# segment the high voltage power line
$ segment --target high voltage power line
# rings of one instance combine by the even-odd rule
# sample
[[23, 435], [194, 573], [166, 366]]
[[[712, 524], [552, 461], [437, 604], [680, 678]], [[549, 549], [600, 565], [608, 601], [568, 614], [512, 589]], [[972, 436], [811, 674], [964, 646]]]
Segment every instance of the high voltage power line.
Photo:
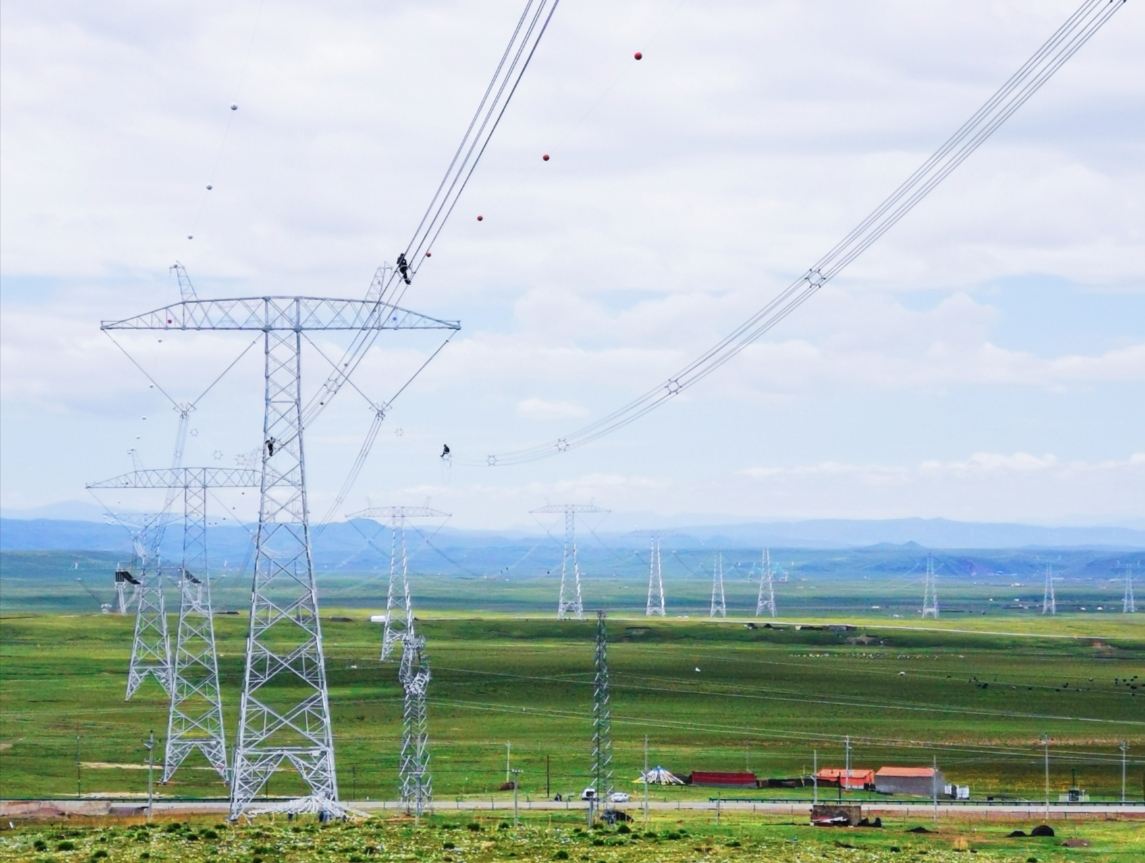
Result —
[[996, 93], [865, 219], [797, 279], [731, 333], [659, 385], [620, 408], [570, 434], [544, 444], [492, 455], [469, 463], [493, 466], [519, 464], [546, 458], [587, 444], [625, 427], [704, 379], [784, 320], [896, 224], [981, 145], [1124, 5], [1125, 0], [1086, 0]]

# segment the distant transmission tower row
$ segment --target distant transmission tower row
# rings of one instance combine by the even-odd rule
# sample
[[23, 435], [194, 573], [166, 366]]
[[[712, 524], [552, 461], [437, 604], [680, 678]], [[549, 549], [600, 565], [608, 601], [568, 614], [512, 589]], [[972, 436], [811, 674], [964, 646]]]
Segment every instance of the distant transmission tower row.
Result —
[[1045, 582], [1042, 609], [1042, 615], [1056, 615], [1056, 600], [1052, 565], [1047, 565], [1045, 573]]
[[664, 617], [666, 613], [665, 600], [662, 576], [660, 540], [656, 536], [653, 540], [650, 558], [650, 565], [649, 580], [646, 609], [646, 616], [659, 616]]
[[1126, 565], [1125, 572], [1125, 591], [1123, 601], [1123, 613], [1136, 613], [1136, 609], [1133, 588], [1133, 574], [1131, 565]]
[[928, 554], [927, 563], [927, 570], [924, 588], [924, 596], [922, 614], [923, 619], [929, 617], [937, 619], [939, 614], [936, 577], [932, 557]]
[[756, 617], [762, 616], [765, 612], [774, 619], [777, 615], [777, 610], [774, 591], [774, 578], [770, 560], [769, 549], [764, 549], [763, 556], [761, 578], [756, 610]]
[[449, 518], [450, 514], [422, 506], [372, 507], [352, 514], [348, 518], [386, 519], [391, 531], [391, 551], [389, 583], [380, 660], [387, 660], [405, 636], [414, 632], [414, 622], [408, 572], [408, 558], [405, 533], [407, 520], [411, 518]]
[[713, 569], [713, 575], [712, 592], [709, 618], [719, 617], [726, 618], [727, 615], [723, 573], [722, 552], [717, 552]]
[[571, 619], [584, 620], [583, 603], [575, 533], [576, 515], [582, 513], [605, 513], [610, 512], [594, 505], [565, 504], [561, 505], [547, 505], [531, 512], [535, 514], [563, 514], [565, 523], [565, 539], [562, 558], [560, 589], [558, 603], [557, 620]]

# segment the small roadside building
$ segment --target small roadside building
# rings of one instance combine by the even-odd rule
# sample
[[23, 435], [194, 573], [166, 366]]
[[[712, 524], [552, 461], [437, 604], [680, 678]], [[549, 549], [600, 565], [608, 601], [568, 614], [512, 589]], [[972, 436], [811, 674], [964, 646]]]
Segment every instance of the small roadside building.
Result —
[[758, 788], [758, 779], [754, 773], [740, 772], [693, 771], [690, 777], [691, 784], [695, 786], [738, 788]]
[[931, 797], [936, 791], [941, 796], [945, 790], [945, 782], [942, 772], [929, 767], [903, 767], [883, 766], [875, 774], [875, 792], [886, 794], [900, 794]]
[[848, 770], [841, 768], [823, 768], [818, 771], [816, 778], [820, 786], [840, 787], [847, 790], [854, 790], [873, 789], [875, 782], [875, 774], [873, 770], [865, 769], [854, 769]]

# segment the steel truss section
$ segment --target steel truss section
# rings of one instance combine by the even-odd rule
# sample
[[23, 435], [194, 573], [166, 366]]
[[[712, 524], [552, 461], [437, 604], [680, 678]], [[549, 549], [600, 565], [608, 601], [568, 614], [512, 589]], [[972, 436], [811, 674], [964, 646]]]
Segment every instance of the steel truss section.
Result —
[[1047, 565], [1045, 576], [1045, 583], [1042, 607], [1042, 615], [1056, 615], [1056, 598], [1052, 565]]
[[763, 556], [760, 586], [757, 602], [756, 617], [762, 616], [766, 612], [770, 617], [775, 618], [777, 613], [774, 590], [774, 575], [770, 560], [769, 549], [764, 549]]
[[727, 614], [723, 574], [722, 553], [717, 553], [714, 563], [712, 593], [709, 618], [719, 617], [726, 618]]
[[646, 607], [646, 616], [659, 616], [664, 617], [666, 613], [664, 591], [662, 577], [660, 539], [656, 536], [653, 540], [650, 557], [650, 570], [648, 591]]
[[924, 597], [922, 613], [922, 619], [930, 617], [936, 620], [939, 616], [936, 577], [932, 556], [928, 555], [926, 579], [924, 585]]
[[380, 660], [384, 661], [390, 658], [398, 645], [403, 643], [406, 634], [414, 634], [414, 619], [408, 573], [408, 559], [405, 535], [406, 521], [411, 518], [449, 518], [450, 514], [424, 507], [408, 506], [375, 507], [351, 514], [349, 518], [386, 519], [391, 531], [391, 551], [390, 574]]
[[180, 575], [180, 607], [162, 782], [167, 783], [188, 755], [197, 749], [225, 782], [229, 780], [221, 699], [206, 552], [206, 486], [184, 489], [185, 517], [183, 565]]
[[[575, 534], [576, 515], [580, 513], [606, 513], [610, 511], [592, 505], [566, 504], [562, 505], [549, 505], [532, 511], [533, 514], [563, 514], [565, 523], [565, 540], [562, 557], [560, 589], [558, 603], [557, 620], [571, 619], [584, 620], [583, 603]], [[573, 583], [569, 586], [570, 576]]]
[[432, 779], [429, 770], [430, 759], [426, 707], [427, 688], [431, 676], [428, 658], [424, 651], [425, 640], [408, 630], [402, 637], [402, 657], [398, 676], [404, 691], [404, 701], [402, 738], [399, 761], [400, 796], [407, 813], [419, 817], [432, 805]]
[[607, 637], [604, 611], [598, 611], [594, 663], [593, 726], [591, 776], [597, 800], [608, 806], [613, 790], [611, 739], [611, 718], [609, 684], [609, 672], [607, 656]]
[[151, 675], [169, 695], [172, 689], [171, 672], [171, 652], [164, 598], [164, 576], [158, 555], [158, 546], [167, 523], [167, 514], [161, 513], [145, 526], [135, 543], [139, 569], [135, 621], [125, 700], [130, 700], [146, 678]]
[[231, 819], [237, 818], [250, 804], [276, 769], [285, 762], [299, 772], [317, 799], [338, 801], [333, 744], [316, 586], [311, 555], [300, 410], [301, 332], [268, 331], [265, 336], [265, 404], [262, 484], [246, 662], [231, 793]]

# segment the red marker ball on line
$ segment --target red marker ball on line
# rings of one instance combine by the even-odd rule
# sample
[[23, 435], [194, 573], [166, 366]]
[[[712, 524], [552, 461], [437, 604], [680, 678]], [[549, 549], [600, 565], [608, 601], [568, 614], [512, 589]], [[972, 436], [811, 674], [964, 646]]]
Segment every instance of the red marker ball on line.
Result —
[[431, 252], [426, 250], [425, 257], [431, 257]]
[[545, 161], [549, 161], [550, 157], [549, 154], [543, 154], [542, 158], [544, 162]]
[[477, 221], [483, 221], [483, 216], [481, 215], [479, 215], [475, 218], [477, 218]]
[[638, 61], [642, 59], [642, 52], [638, 51], [634, 54], [634, 59]]

